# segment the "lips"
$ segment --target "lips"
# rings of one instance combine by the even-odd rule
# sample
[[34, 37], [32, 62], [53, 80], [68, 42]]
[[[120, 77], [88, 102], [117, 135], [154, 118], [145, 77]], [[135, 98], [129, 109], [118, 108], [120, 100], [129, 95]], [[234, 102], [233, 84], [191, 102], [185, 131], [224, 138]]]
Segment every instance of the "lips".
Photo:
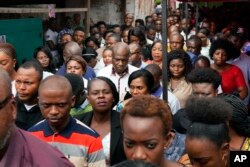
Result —
[[48, 120], [49, 122], [54, 124], [59, 122], [60, 120], [60, 118], [56, 117], [52, 117], [48, 118]]
[[97, 105], [100, 106], [106, 106], [107, 104], [107, 102], [105, 101], [101, 101], [97, 102]]

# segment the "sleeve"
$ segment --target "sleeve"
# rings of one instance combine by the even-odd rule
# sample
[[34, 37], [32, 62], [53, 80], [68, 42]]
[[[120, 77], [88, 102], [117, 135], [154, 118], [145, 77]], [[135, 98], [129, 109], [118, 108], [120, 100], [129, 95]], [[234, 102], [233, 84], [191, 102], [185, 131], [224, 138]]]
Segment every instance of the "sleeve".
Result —
[[246, 87], [246, 85], [244, 77], [242, 71], [238, 68], [236, 67], [237, 70], [235, 79], [237, 87]]

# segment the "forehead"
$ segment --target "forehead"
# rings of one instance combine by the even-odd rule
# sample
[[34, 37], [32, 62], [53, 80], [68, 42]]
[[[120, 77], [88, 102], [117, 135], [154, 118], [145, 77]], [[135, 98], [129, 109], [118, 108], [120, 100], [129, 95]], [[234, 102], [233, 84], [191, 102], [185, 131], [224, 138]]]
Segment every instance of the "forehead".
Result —
[[181, 35], [172, 35], [171, 37], [170, 35], [170, 40], [172, 41], [176, 40], [174, 41], [182, 41], [182, 39], [183, 39]]
[[172, 59], [170, 62], [170, 64], [184, 64], [184, 61], [180, 58], [174, 58], [176, 59]]
[[61, 100], [65, 100], [65, 101], [69, 99], [71, 96], [71, 89], [67, 87], [66, 86], [63, 90], [62, 88], [58, 86], [59, 87], [55, 87], [55, 85], [54, 84], [52, 88], [49, 88], [49, 85], [51, 84], [44, 83], [44, 85], [43, 86], [39, 88], [39, 99], [40, 101], [53, 102], [58, 102], [59, 98]]
[[98, 79], [91, 81], [90, 86], [90, 88], [89, 86], [90, 90], [94, 90], [107, 89], [111, 89], [109, 85], [109, 84], [104, 81], [100, 79]]
[[130, 85], [145, 85], [145, 82], [144, 77], [141, 76], [141, 77], [136, 78], [131, 81]]
[[205, 88], [207, 92], [208, 88], [210, 90], [214, 90], [215, 91], [213, 87], [213, 84], [212, 83], [208, 83], [205, 82], [201, 83], [192, 83], [192, 86], [193, 90], [205, 91]]
[[123, 125], [123, 127], [124, 135], [128, 137], [128, 136], [132, 139], [144, 141], [148, 139], [148, 138], [152, 138], [154, 136], [159, 136], [157, 135], [163, 136], [163, 125], [162, 121], [159, 117], [153, 116], [155, 117], [139, 117], [131, 116], [127, 114], [124, 118], [122, 123]]
[[[0, 50], [0, 60], [3, 59], [12, 59], [11, 56], [4, 52]], [[0, 49], [1, 49], [1, 48], [0, 47]]]
[[129, 50], [128, 50], [125, 48], [120, 48], [115, 51], [117, 52], [114, 52], [113, 57], [113, 58], [118, 59], [127, 59], [129, 56]]
[[31, 68], [33, 67], [27, 69], [20, 67], [17, 72], [17, 78], [20, 79], [25, 78], [27, 80], [34, 80], [39, 78], [39, 72], [34, 69], [36, 68]]
[[192, 46], [197, 46], [199, 44], [193, 40], [188, 40], [187, 43], [187, 45]]

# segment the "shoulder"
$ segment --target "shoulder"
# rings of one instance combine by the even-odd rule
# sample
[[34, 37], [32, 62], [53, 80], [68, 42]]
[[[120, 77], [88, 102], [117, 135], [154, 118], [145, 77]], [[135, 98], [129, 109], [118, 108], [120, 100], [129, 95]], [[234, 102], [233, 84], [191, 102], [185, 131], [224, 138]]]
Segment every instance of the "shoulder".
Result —
[[179, 163], [167, 160], [165, 162], [165, 167], [184, 167], [184, 165]]
[[30, 132], [43, 131], [45, 124], [45, 120], [43, 120], [39, 122], [27, 130]]
[[[27, 155], [25, 152], [23, 156], [29, 156], [24, 158], [26, 158], [26, 160], [32, 161], [34, 166], [39, 166], [37, 167], [44, 166], [49, 166], [58, 167], [62, 166], [69, 167], [73, 166], [67, 159], [63, 154], [56, 149], [50, 145], [44, 142], [33, 136], [27, 132], [19, 129], [17, 133], [21, 136], [21, 139], [19, 139], [24, 141], [25, 149], [27, 149], [28, 153]], [[43, 160], [46, 159], [46, 161]]]
[[97, 74], [97, 76], [106, 76], [111, 74], [112, 73], [112, 69], [113, 65], [111, 65], [113, 64], [109, 65], [101, 69]]
[[129, 64], [128, 65], [128, 69], [130, 74], [135, 71], [139, 70], [140, 69], [136, 67]]
[[73, 133], [79, 133], [77, 134], [82, 135], [86, 137], [88, 136], [90, 138], [98, 138], [99, 136], [99, 134], [88, 126], [82, 122], [77, 119], [73, 119], [75, 120], [75, 127], [74, 125], [75, 129], [74, 127], [75, 132]]

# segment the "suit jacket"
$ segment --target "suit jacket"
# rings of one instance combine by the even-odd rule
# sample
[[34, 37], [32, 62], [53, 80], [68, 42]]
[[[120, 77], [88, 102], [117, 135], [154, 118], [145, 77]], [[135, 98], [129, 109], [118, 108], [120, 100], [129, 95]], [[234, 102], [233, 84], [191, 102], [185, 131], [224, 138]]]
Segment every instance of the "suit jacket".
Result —
[[[114, 110], [112, 110], [111, 113], [111, 128], [110, 153], [110, 165], [112, 166], [116, 164], [125, 160], [126, 160], [126, 158], [123, 146], [123, 137], [120, 122], [120, 113]], [[90, 126], [93, 115], [93, 111], [90, 112], [75, 116], [75, 118], [76, 118], [87, 125]]]

